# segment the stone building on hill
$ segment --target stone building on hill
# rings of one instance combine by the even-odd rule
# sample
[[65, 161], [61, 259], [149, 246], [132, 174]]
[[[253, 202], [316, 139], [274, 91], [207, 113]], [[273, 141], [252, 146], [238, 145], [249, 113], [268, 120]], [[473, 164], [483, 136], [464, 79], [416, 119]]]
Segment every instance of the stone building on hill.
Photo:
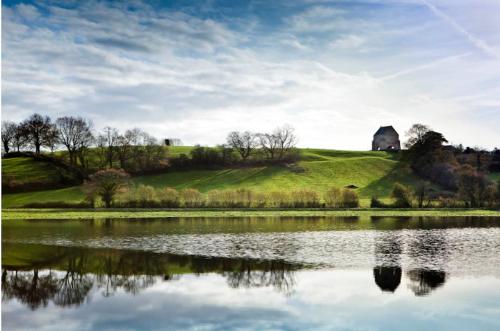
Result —
[[381, 126], [376, 132], [373, 137], [372, 146], [372, 151], [381, 151], [379, 150], [388, 151], [396, 151], [401, 149], [399, 135], [395, 129], [391, 126]]

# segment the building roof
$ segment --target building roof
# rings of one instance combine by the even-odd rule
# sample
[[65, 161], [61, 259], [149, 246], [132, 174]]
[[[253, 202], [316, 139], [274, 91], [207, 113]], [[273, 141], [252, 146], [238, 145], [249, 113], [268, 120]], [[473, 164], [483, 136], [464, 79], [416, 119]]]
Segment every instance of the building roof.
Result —
[[397, 132], [393, 127], [394, 126], [381, 126], [376, 132], [374, 135], [374, 136], [388, 134], [395, 134], [399, 136]]

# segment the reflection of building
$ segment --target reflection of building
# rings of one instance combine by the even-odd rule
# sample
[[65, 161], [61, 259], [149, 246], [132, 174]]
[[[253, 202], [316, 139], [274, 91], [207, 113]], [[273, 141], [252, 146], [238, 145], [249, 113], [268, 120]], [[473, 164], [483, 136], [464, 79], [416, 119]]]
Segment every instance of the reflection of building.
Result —
[[376, 265], [373, 270], [374, 278], [376, 284], [382, 291], [393, 292], [397, 289], [401, 282], [402, 270], [400, 264], [400, 258], [402, 250], [401, 245], [401, 241], [397, 232], [383, 232], [376, 236], [375, 243], [375, 259]]
[[374, 274], [375, 282], [382, 291], [395, 292], [401, 281], [402, 271], [401, 267], [390, 267], [376, 266], [373, 270]]

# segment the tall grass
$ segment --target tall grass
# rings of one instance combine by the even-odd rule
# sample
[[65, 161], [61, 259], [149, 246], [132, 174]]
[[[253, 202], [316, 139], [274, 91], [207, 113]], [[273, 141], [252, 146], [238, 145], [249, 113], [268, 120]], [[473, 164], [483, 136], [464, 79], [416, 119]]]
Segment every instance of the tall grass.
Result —
[[323, 198], [327, 207], [334, 208], [354, 208], [359, 207], [359, 196], [354, 190], [346, 188], [340, 189], [336, 187], [332, 187], [326, 191]]
[[183, 189], [180, 193], [181, 206], [188, 208], [199, 208], [204, 206], [205, 204], [205, 197], [196, 189]]
[[169, 187], [164, 187], [166, 188], [158, 189], [157, 192], [157, 196], [160, 202], [161, 206], [169, 208], [179, 207], [180, 205], [180, 195], [178, 191], [174, 189]]
[[[216, 208], [306, 208], [333, 207], [333, 208], [344, 207], [354, 208], [359, 206], [359, 201], [356, 192], [347, 189], [339, 190], [338, 202], [323, 202], [319, 193], [311, 190], [279, 191], [275, 191], [267, 193], [253, 191], [248, 189], [226, 190], [212, 190], [204, 194], [195, 189], [186, 189], [179, 191], [169, 187], [161, 188], [156, 188], [146, 185], [139, 185], [120, 195], [116, 206], [120, 207], [143, 208], [151, 207], [172, 208], [199, 208], [203, 207]], [[329, 201], [330, 195], [325, 195], [325, 201]]]

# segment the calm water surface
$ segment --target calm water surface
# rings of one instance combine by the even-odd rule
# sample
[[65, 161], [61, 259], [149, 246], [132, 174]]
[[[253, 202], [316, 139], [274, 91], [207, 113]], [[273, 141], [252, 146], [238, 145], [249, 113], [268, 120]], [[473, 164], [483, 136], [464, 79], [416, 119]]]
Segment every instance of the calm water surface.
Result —
[[393, 218], [278, 217], [274, 218], [217, 218], [203, 219], [2, 221], [2, 328], [8, 330], [340, 330], [500, 330], [500, 218]]

